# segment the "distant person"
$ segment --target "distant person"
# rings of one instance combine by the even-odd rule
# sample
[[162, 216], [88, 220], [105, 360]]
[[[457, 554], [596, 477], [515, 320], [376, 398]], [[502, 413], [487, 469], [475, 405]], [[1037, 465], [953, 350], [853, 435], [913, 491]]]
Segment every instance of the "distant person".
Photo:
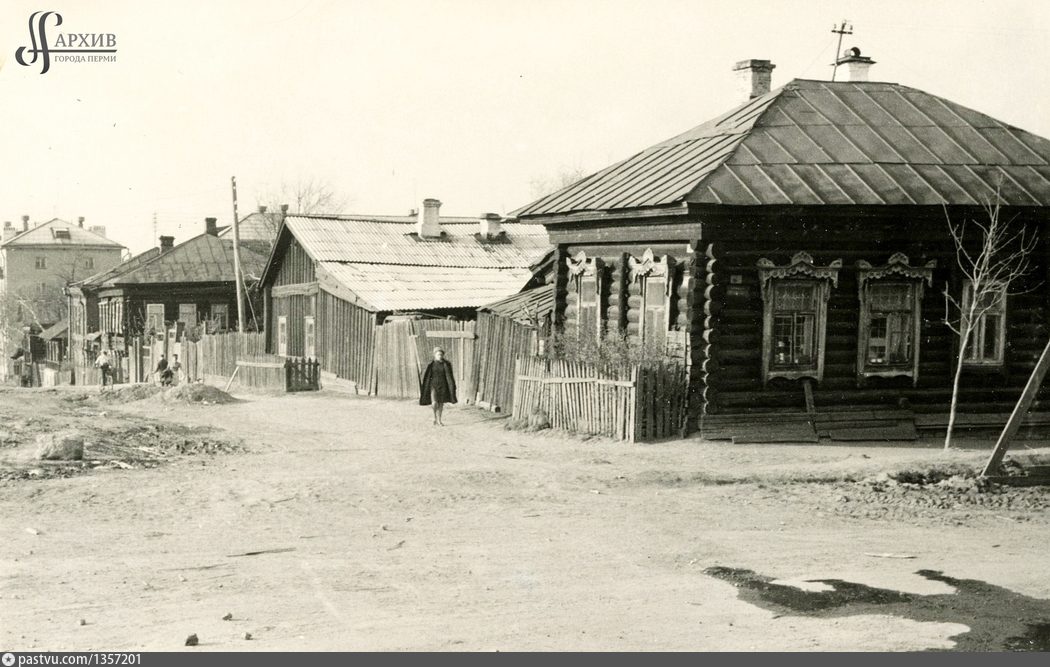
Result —
[[172, 385], [177, 385], [179, 381], [181, 369], [181, 365], [178, 354], [174, 354], [172, 363], [170, 365], [169, 369], [172, 373], [171, 382]]
[[443, 426], [442, 416], [445, 403], [457, 403], [456, 387], [451, 364], [444, 357], [444, 350], [437, 346], [433, 351], [433, 360], [428, 365], [424, 373], [421, 385], [420, 405], [432, 405], [434, 419], [433, 424]]
[[157, 364], [154, 374], [158, 376], [162, 386], [170, 386], [171, 382], [171, 371], [166, 357], [162, 354]]
[[112, 391], [112, 380], [111, 376], [112, 362], [108, 349], [102, 349], [99, 353], [94, 363], [95, 367], [100, 370], [100, 393], [105, 390], [108, 379]]

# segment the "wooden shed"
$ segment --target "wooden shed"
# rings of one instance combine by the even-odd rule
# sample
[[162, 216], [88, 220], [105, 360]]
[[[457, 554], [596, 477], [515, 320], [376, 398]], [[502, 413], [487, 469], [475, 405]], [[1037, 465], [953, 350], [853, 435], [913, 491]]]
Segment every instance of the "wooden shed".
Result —
[[[555, 311], [558, 324], [581, 335], [618, 331], [659, 344], [683, 345], [688, 352], [692, 426], [747, 423], [796, 415], [822, 435], [846, 428], [863, 437], [865, 427], [888, 423], [904, 433], [943, 427], [959, 345], [946, 324], [945, 290], [963, 300], [968, 288], [960, 274], [946, 220], [987, 219], [982, 206], [998, 198], [1007, 217], [1041, 232], [1036, 271], [1018, 288], [1032, 288], [1049, 277], [1050, 141], [940, 97], [895, 83], [860, 81], [833, 82], [795, 79], [777, 90], [762, 89], [760, 60], [738, 65], [745, 77], [753, 67], [755, 96], [719, 117], [644, 150], [514, 212], [521, 222], [545, 225], [558, 252]], [[1001, 297], [999, 307], [979, 323], [981, 344], [967, 349], [962, 410], [1002, 424], [1049, 336], [1047, 289]]]
[[498, 215], [486, 214], [479, 218], [439, 216], [440, 201], [428, 199], [417, 214], [406, 216], [343, 215], [288, 215], [283, 221], [262, 279], [269, 349], [279, 355], [316, 357], [326, 375], [354, 383], [359, 390], [373, 392], [377, 385], [375, 329], [395, 314], [425, 319], [444, 318], [473, 321], [478, 307], [518, 292], [534, 283], [534, 265], [551, 250], [543, 227], [505, 222]]

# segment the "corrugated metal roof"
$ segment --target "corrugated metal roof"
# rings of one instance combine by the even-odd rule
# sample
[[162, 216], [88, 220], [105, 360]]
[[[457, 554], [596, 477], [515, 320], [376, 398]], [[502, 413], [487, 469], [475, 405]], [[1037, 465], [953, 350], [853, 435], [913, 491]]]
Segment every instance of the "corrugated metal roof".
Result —
[[[5, 247], [25, 245], [30, 246], [48, 245], [61, 246], [86, 246], [124, 248], [120, 243], [75, 224], [55, 218], [22, 232], [0, 244]], [[56, 236], [55, 230], [68, 230], [68, 236]]]
[[541, 320], [553, 312], [555, 302], [553, 284], [549, 284], [514, 294], [504, 299], [485, 305], [481, 310], [529, 324], [534, 324], [536, 320]]
[[321, 266], [330, 276], [355, 294], [375, 311], [429, 310], [459, 308], [475, 308], [518, 292], [532, 278], [532, 273], [527, 267], [500, 269], [467, 267], [441, 267], [329, 262], [321, 262]]
[[415, 235], [415, 218], [406, 216], [320, 216], [288, 215], [284, 223], [313, 259], [324, 262], [331, 261], [442, 267], [505, 268], [527, 268], [541, 259], [550, 248], [546, 231], [541, 227], [516, 223], [504, 224], [505, 240], [484, 240], [476, 237], [479, 227], [478, 219], [441, 217], [444, 234], [440, 239], [421, 239]]
[[[224, 239], [204, 233], [176, 246], [171, 250], [104, 281], [105, 286], [128, 284], [188, 283], [209, 282], [231, 282], [235, 281], [232, 239]], [[244, 276], [258, 278], [266, 263], [266, 256], [253, 251], [242, 242], [240, 255]]]
[[735, 205], [818, 205], [983, 204], [998, 187], [1005, 205], [1050, 206], [1050, 141], [1008, 125], [986, 115], [919, 90], [892, 83], [795, 80], [781, 88], [749, 102], [716, 119], [659, 144], [513, 212], [518, 217], [668, 206], [684, 202]]

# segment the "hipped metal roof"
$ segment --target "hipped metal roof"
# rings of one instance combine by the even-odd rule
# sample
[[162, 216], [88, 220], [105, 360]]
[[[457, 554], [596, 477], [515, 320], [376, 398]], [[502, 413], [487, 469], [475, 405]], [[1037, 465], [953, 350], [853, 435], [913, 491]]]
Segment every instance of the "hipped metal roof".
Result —
[[[73, 246], [120, 249], [124, 247], [119, 243], [91, 230], [58, 218], [54, 218], [29, 229], [21, 232], [0, 244], [5, 247], [26, 246]], [[55, 235], [55, 230], [66, 230], [68, 234]]]
[[[374, 311], [396, 311], [474, 308], [519, 292], [533, 276], [532, 269], [550, 250], [547, 234], [541, 226], [504, 222], [502, 236], [494, 239], [480, 238], [479, 221], [474, 218], [441, 216], [440, 222], [443, 233], [440, 238], [420, 238], [416, 233], [416, 217], [349, 215], [334, 216], [290, 215], [285, 218], [283, 234], [291, 234], [319, 266], [319, 273], [353, 294], [360, 305]], [[268, 271], [272, 271], [281, 247], [280, 238]]]
[[688, 203], [746, 206], [773, 205], [980, 205], [993, 198], [998, 188], [1004, 205], [1050, 206], [1050, 141], [929, 93], [893, 83], [816, 81], [796, 79], [715, 119], [647, 149], [512, 213], [519, 218], [672, 206]]
[[[235, 281], [232, 238], [220, 238], [207, 234], [202, 234], [144, 261], [138, 261], [137, 257], [118, 267], [99, 284], [106, 287], [135, 284], [165, 284], [231, 282]], [[251, 249], [248, 243], [242, 242], [240, 252], [243, 275], [248, 278], [259, 278], [266, 263], [266, 256]]]

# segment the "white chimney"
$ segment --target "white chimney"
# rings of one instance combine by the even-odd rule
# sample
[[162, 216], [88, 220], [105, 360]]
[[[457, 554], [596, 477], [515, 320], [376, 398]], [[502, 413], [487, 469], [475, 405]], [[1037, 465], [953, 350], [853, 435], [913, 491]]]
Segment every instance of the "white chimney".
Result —
[[484, 213], [479, 218], [480, 227], [479, 231], [481, 238], [494, 238], [499, 236], [503, 233], [502, 224], [502, 218], [499, 214], [493, 213]]
[[84, 227], [85, 217], [83, 216], [79, 216], [78, 219], [78, 225], [81, 229], [82, 228]]
[[2, 235], [2, 241], [6, 241], [14, 237], [18, 233], [16, 228], [14, 226], [10, 221], [5, 221], [4, 223]]
[[775, 66], [768, 60], [750, 59], [737, 62], [732, 69], [737, 72], [738, 81], [743, 97], [748, 100], [767, 94], [771, 89], [771, 74]]
[[89, 227], [89, 231], [103, 237], [107, 236], [106, 235], [106, 227], [101, 225], [94, 225]]
[[440, 223], [439, 212], [441, 205], [439, 200], [431, 198], [423, 199], [423, 206], [417, 217], [417, 234], [422, 238], [436, 238], [441, 236], [442, 232]]
[[869, 80], [869, 69], [875, 62], [869, 57], [861, 55], [860, 48], [853, 47], [844, 51], [842, 56], [837, 59], [835, 64], [839, 67], [845, 67], [847, 76], [846, 80], [853, 82], [863, 82]]

